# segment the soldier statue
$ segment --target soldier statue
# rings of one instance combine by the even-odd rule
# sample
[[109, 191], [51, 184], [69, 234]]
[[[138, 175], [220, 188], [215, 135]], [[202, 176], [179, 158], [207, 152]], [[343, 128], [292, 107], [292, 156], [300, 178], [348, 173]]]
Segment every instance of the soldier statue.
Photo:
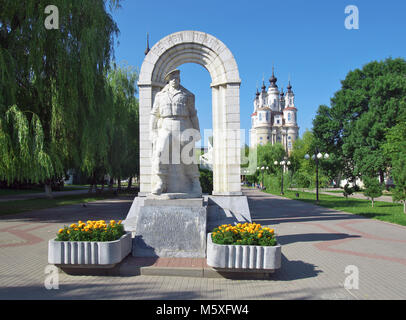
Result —
[[[186, 145], [193, 146], [192, 157], [194, 157], [194, 141], [200, 140], [200, 133], [199, 124], [195, 107], [195, 98], [193, 94], [180, 85], [180, 70], [172, 70], [165, 77], [166, 84], [164, 88], [156, 94], [151, 114], [150, 128], [152, 144], [152, 187], [151, 194], [156, 195], [175, 193], [185, 194], [185, 197], [201, 197], [202, 193], [199, 178], [199, 172], [196, 161], [184, 161], [185, 157], [182, 151]], [[188, 134], [183, 134], [193, 132], [195, 136]]]

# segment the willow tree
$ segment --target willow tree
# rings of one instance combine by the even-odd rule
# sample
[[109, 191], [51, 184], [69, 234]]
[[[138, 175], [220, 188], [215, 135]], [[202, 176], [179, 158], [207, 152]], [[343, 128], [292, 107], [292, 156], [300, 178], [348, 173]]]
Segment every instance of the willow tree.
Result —
[[79, 168], [90, 173], [101, 159], [107, 159], [108, 135], [104, 120], [108, 118], [110, 107], [106, 87], [106, 77], [113, 54], [114, 37], [118, 35], [118, 28], [111, 16], [111, 11], [119, 7], [119, 0], [55, 0], [51, 2], [59, 10], [58, 29], [47, 29], [44, 22], [50, 14], [44, 12], [50, 1], [45, 0], [29, 1], [8, 1], [0, 0], [0, 179], [8, 183], [21, 182], [44, 182], [48, 184], [54, 179], [62, 177], [68, 168]]
[[136, 92], [136, 82], [138, 78], [137, 72], [131, 67], [127, 66], [117, 67], [115, 64], [108, 76], [108, 84], [113, 100], [113, 111], [110, 116], [111, 124], [110, 136], [110, 146], [108, 154], [108, 172], [112, 178], [118, 179], [119, 187], [121, 178], [129, 178], [129, 187], [131, 187], [132, 177], [139, 175], [139, 138], [138, 101], [135, 96]]

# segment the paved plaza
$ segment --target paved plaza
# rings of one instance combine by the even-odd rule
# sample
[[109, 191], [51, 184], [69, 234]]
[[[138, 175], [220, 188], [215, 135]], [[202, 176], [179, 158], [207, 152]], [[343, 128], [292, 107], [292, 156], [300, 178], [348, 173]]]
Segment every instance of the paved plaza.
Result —
[[[90, 203], [85, 207], [78, 205], [66, 206], [0, 217], [0, 299], [226, 299], [342, 299], [346, 300], [361, 299], [406, 299], [406, 227], [391, 224], [271, 195], [247, 188], [243, 193], [248, 196], [253, 221], [274, 228], [282, 247], [282, 268], [274, 273], [269, 280], [235, 280], [215, 278], [143, 275], [133, 276], [76, 276], [59, 273], [59, 289], [46, 290], [44, 283], [46, 274], [48, 242], [59, 228], [78, 220], [111, 219], [125, 219], [133, 199], [118, 198]], [[346, 289], [344, 285], [347, 277], [354, 274], [344, 272], [348, 266], [355, 266], [359, 273], [359, 289]]]

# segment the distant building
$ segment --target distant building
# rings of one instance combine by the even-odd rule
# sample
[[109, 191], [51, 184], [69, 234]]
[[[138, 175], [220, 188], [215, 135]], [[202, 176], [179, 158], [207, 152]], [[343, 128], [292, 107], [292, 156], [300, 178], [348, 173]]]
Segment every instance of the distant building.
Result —
[[261, 92], [257, 90], [254, 102], [254, 111], [251, 116], [250, 143], [250, 147], [255, 147], [258, 145], [281, 143], [289, 154], [292, 149], [294, 141], [299, 137], [299, 128], [297, 125], [297, 111], [294, 100], [295, 98], [290, 81], [287, 87], [286, 96], [282, 88], [281, 93], [276, 85], [277, 79], [274, 75], [274, 71], [272, 71], [272, 76], [269, 80], [270, 84], [267, 90], [265, 84], [262, 85]]

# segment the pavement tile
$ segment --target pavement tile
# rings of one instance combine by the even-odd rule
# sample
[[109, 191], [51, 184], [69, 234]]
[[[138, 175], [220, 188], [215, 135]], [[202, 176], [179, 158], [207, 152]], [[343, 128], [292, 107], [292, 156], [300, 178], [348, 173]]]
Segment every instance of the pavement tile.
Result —
[[[155, 259], [130, 257], [126, 259], [126, 268], [164, 270], [175, 274], [170, 276], [150, 275], [118, 276], [76, 276], [59, 273], [59, 290], [47, 290], [44, 285], [46, 275], [48, 240], [54, 237], [57, 230], [64, 225], [78, 220], [99, 219], [125, 219], [132, 202], [129, 198], [105, 200], [89, 204], [85, 207], [74, 205], [35, 211], [0, 217], [0, 299], [184, 299], [262, 299], [406, 299], [406, 266], [403, 262], [406, 257], [404, 247], [406, 240], [406, 228], [345, 213], [271, 195], [254, 190], [243, 190], [248, 198], [252, 216], [254, 221], [274, 228], [282, 247], [282, 268], [270, 276], [268, 280], [235, 280], [220, 278], [203, 278], [211, 272], [204, 259], [182, 259], [166, 258]], [[345, 289], [344, 285], [347, 275], [344, 270], [352, 264], [359, 269], [359, 289]]]

